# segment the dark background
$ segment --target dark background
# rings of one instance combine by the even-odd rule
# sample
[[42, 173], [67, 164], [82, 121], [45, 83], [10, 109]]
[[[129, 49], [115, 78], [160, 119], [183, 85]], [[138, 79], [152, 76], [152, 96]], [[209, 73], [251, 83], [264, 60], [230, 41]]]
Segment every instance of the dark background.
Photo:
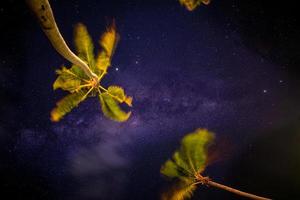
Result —
[[[124, 124], [115, 123], [103, 118], [97, 99], [91, 99], [81, 105], [60, 122], [55, 124], [49, 121], [49, 114], [55, 103], [65, 93], [51, 90], [55, 77], [54, 70], [63, 64], [69, 65], [51, 46], [23, 1], [9, 0], [0, 5], [1, 44], [0, 53], [0, 179], [1, 199], [157, 199], [168, 183], [159, 173], [160, 166], [174, 151], [183, 135], [201, 127], [207, 128], [217, 133], [217, 162], [211, 164], [205, 173], [218, 182], [260, 195], [278, 199], [300, 199], [300, 153], [300, 109], [299, 32], [299, 21], [296, 2], [275, 3], [263, 0], [223, 1], [213, 1], [209, 6], [201, 6], [193, 12], [188, 12], [174, 0], [158, 1], [82, 1], [50, 1], [59, 27], [67, 42], [72, 46], [72, 29], [78, 21], [86, 24], [94, 40], [98, 39], [110, 19], [115, 18], [121, 39], [104, 85], [115, 84], [122, 85], [130, 96], [134, 97], [133, 117]], [[211, 188], [200, 187], [192, 199], [240, 199], [234, 195]]]

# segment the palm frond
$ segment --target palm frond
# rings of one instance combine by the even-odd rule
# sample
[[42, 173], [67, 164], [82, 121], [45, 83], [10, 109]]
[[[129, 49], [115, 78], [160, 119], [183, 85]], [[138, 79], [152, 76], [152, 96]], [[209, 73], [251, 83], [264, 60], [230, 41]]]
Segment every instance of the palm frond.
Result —
[[124, 103], [123, 102], [127, 104], [127, 105], [131, 107], [132, 105], [132, 97], [126, 96], [123, 88], [122, 87], [113, 85], [114, 86], [109, 86], [108, 88], [108, 92], [112, 95], [118, 98], [117, 99], [120, 103]]
[[214, 138], [214, 134], [205, 129], [197, 129], [196, 131], [187, 135], [182, 139], [181, 146], [179, 151], [181, 155], [182, 159], [183, 157], [188, 164], [189, 162], [189, 167], [196, 171], [196, 172], [200, 173], [205, 169], [207, 162], [207, 152], [209, 145], [213, 142]]
[[97, 73], [105, 73], [107, 72], [107, 68], [111, 65], [111, 59], [114, 53], [116, 47], [119, 40], [119, 36], [117, 32], [116, 31], [116, 27], [114, 21], [107, 29], [106, 31], [101, 37], [99, 41], [99, 43], [102, 48], [96, 59], [96, 65], [97, 69], [99, 72]]
[[180, 148], [174, 153], [172, 159], [167, 160], [162, 166], [160, 172], [165, 176], [175, 180], [178, 182], [168, 191], [162, 194], [162, 200], [182, 200], [188, 198], [190, 198], [192, 194], [196, 187], [196, 182], [197, 178], [200, 174], [205, 168], [207, 163], [207, 151], [208, 147], [214, 139], [214, 133], [210, 132], [205, 129], [197, 129], [195, 132], [188, 134], [182, 139]]
[[193, 180], [189, 179], [185, 179], [185, 180], [178, 181], [178, 182], [174, 184], [171, 188], [162, 194], [161, 199], [162, 200], [182, 200], [187, 199], [192, 197], [193, 193], [196, 188], [196, 185], [192, 184], [194, 183]]
[[207, 151], [208, 147], [214, 139], [214, 134], [210, 132], [205, 129], [197, 129], [196, 131], [187, 135], [182, 139], [180, 148], [173, 154], [172, 160], [170, 159], [163, 165], [161, 169], [161, 173], [166, 176], [172, 178], [187, 178], [194, 177], [197, 173], [201, 173], [205, 169], [207, 162]]
[[59, 121], [62, 118], [73, 109], [78, 106], [80, 102], [81, 102], [87, 97], [88, 91], [84, 90], [80, 90], [80, 91], [72, 93], [66, 96], [59, 101], [57, 102], [56, 106], [51, 112], [51, 120], [55, 122]]
[[180, 4], [186, 7], [187, 10], [192, 11], [196, 9], [197, 7], [203, 3], [203, 4], [208, 5], [210, 2], [210, 0], [179, 0]]
[[74, 33], [74, 41], [76, 50], [79, 57], [86, 62], [93, 72], [95, 72], [95, 65], [94, 50], [94, 46], [91, 38], [86, 27], [86, 26], [81, 23], [79, 23], [75, 26]]
[[79, 76], [71, 70], [63, 66], [62, 69], [55, 70], [58, 76], [54, 83], [53, 84], [53, 89], [55, 90], [60, 88], [60, 89], [71, 92], [72, 93], [76, 91], [78, 89], [82, 82]]
[[125, 112], [120, 108], [119, 104], [109, 93], [105, 92], [106, 93], [102, 93], [99, 95], [100, 101], [101, 106], [103, 114], [107, 117], [115, 121], [122, 122], [127, 121], [131, 114], [131, 112]]

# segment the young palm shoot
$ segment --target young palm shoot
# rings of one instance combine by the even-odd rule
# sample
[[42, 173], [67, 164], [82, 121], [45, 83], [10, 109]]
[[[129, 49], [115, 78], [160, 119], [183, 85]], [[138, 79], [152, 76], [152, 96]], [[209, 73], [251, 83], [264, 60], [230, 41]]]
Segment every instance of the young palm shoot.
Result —
[[175, 183], [172, 188], [168, 191], [162, 194], [162, 200], [182, 200], [190, 198], [198, 185], [210, 186], [225, 190], [241, 196], [243, 196], [251, 199], [262, 200], [269, 200], [269, 199], [248, 193], [217, 183], [213, 181], [208, 177], [203, 176], [202, 174], [205, 169], [207, 165], [207, 150], [209, 146], [214, 140], [214, 134], [204, 129], [197, 129], [196, 131], [187, 135], [182, 139], [180, 148], [174, 153], [172, 159], [167, 160], [161, 168], [161, 173], [167, 177], [175, 180]]

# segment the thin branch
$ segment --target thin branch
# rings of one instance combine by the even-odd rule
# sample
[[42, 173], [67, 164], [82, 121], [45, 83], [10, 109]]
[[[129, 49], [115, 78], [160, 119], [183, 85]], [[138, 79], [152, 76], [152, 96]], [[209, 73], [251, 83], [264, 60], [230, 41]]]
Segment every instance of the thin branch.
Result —
[[48, 1], [49, 0], [26, 0], [27, 3], [31, 9], [38, 19], [42, 29], [43, 30], [53, 46], [60, 55], [61, 55], [72, 63], [80, 67], [86, 74], [89, 78], [97, 80], [97, 75], [91, 71], [91, 70], [85, 62], [73, 53], [67, 45], [60, 32], [55, 21], [51, 7]]

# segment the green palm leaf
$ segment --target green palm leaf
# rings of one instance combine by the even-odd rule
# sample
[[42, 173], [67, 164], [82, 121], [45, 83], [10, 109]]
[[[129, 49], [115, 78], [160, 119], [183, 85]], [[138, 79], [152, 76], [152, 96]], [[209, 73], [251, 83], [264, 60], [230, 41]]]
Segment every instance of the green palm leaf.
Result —
[[94, 50], [94, 46], [91, 38], [87, 30], [86, 26], [81, 23], [78, 23], [75, 27], [74, 36], [74, 40], [75, 46], [78, 56], [78, 57], [87, 62], [88, 66], [90, 67], [93, 72], [95, 72], [95, 65]]
[[71, 92], [72, 93], [76, 91], [78, 89], [82, 82], [79, 76], [70, 69], [67, 69], [67, 68], [63, 66], [62, 69], [56, 70], [57, 75], [58, 73], [58, 77], [55, 81], [53, 85], [53, 89], [55, 90], [60, 88], [60, 89]]
[[75, 65], [72, 65], [72, 66], [69, 70], [75, 74], [76, 74], [76, 76], [82, 80], [89, 80], [89, 78], [81, 68]]
[[195, 189], [196, 189], [196, 185], [193, 184], [193, 180], [189, 179], [185, 179], [176, 183], [167, 191], [162, 194], [161, 199], [162, 200], [183, 200], [189, 198], [191, 198]]
[[112, 23], [107, 29], [105, 33], [103, 33], [99, 41], [99, 43], [102, 48], [102, 49], [99, 53], [96, 59], [96, 66], [99, 74], [100, 73], [105, 73], [107, 72], [107, 68], [111, 65], [111, 59], [114, 53], [116, 47], [119, 40], [119, 36], [116, 31], [115, 23]]
[[205, 169], [207, 162], [207, 149], [209, 145], [214, 139], [214, 134], [204, 129], [198, 129], [193, 133], [187, 135], [182, 139], [180, 148], [173, 154], [172, 160], [168, 160], [161, 168], [161, 173], [171, 178], [180, 178], [181, 176], [186, 177], [194, 176], [197, 173], [201, 173]]
[[89, 92], [89, 91], [80, 90], [80, 91], [72, 93], [66, 96], [59, 101], [57, 102], [56, 106], [51, 112], [51, 120], [55, 122], [59, 121], [62, 117], [69, 112], [74, 108], [78, 106], [80, 102], [82, 102], [87, 96]]
[[214, 134], [204, 129], [198, 129], [193, 133], [189, 134], [183, 138], [179, 152], [181, 158], [183, 158], [193, 172], [201, 173], [205, 168], [207, 163], [207, 151], [208, 147], [214, 139]]
[[131, 112], [124, 112], [120, 107], [118, 101], [113, 98], [109, 93], [106, 92], [99, 95], [101, 107], [103, 112], [105, 116], [115, 121], [122, 122], [128, 120], [131, 114]]
[[116, 97], [116, 101], [117, 99], [120, 103], [124, 103], [123, 102], [127, 104], [127, 105], [131, 107], [132, 105], [132, 97], [126, 96], [123, 88], [122, 88], [118, 86], [109, 86], [108, 88], [108, 92], [112, 95]]

